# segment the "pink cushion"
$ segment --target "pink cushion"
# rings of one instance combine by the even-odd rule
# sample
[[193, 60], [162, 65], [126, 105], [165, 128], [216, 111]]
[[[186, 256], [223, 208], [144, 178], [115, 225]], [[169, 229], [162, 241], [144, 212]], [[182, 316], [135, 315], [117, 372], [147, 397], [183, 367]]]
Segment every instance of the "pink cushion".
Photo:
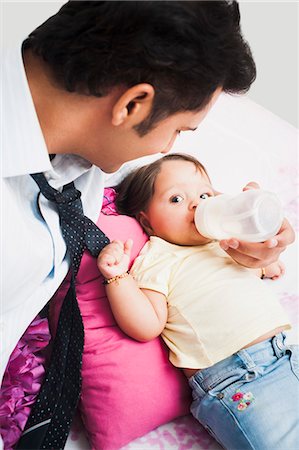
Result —
[[[190, 394], [186, 379], [181, 372], [173, 367], [168, 360], [168, 352], [160, 338], [146, 343], [140, 343], [126, 336], [115, 323], [96, 263], [96, 259], [85, 253], [83, 257], [77, 279], [77, 295], [85, 329], [85, 340], [82, 369], [82, 393], [79, 407], [92, 449], [110, 450], [117, 449], [134, 439], [147, 433], [160, 425], [189, 412]], [[98, 224], [111, 240], [133, 238], [132, 263], [147, 239], [137, 221], [127, 216], [105, 215], [101, 213]], [[58, 292], [51, 308], [54, 327], [58, 316], [63, 293], [68, 288], [65, 282], [64, 285]]]

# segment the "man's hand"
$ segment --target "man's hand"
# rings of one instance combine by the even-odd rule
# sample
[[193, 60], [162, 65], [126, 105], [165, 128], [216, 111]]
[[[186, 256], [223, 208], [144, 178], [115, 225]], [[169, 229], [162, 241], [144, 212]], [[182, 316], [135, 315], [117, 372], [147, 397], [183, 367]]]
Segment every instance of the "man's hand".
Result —
[[295, 234], [293, 229], [287, 219], [284, 219], [281, 228], [276, 236], [262, 243], [250, 243], [234, 239], [224, 240], [220, 241], [220, 247], [224, 250], [238, 263], [243, 266], [251, 268], [256, 268], [265, 267], [277, 261], [280, 255], [286, 248], [289, 245], [295, 240]]
[[128, 270], [130, 258], [130, 255], [133, 243], [132, 239], [128, 239], [125, 243], [119, 240], [114, 240], [103, 249], [100, 253], [98, 257], [97, 262], [98, 267], [104, 278], [109, 279], [122, 274]]

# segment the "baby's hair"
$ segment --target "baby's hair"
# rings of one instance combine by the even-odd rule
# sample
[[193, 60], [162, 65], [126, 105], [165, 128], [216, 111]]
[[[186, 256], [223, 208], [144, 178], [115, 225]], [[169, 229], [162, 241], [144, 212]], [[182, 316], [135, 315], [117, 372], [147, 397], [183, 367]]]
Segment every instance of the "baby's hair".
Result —
[[117, 210], [120, 214], [124, 214], [138, 219], [138, 217], [141, 211], [146, 211], [150, 201], [154, 193], [154, 184], [164, 162], [176, 160], [189, 162], [193, 163], [198, 170], [208, 176], [207, 172], [204, 166], [193, 156], [181, 153], [171, 153], [147, 165], [138, 168], [129, 173], [116, 188], [117, 195], [116, 204]]

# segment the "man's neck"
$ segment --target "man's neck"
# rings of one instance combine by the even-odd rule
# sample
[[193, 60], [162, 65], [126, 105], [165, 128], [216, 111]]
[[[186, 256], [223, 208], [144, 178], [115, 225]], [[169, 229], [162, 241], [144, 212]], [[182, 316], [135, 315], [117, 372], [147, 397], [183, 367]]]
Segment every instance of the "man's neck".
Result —
[[23, 58], [26, 74], [34, 105], [49, 154], [75, 154], [101, 167], [106, 164], [106, 147], [110, 145], [111, 136], [114, 132], [115, 128], [111, 122], [112, 111], [124, 88], [117, 88], [105, 96], [99, 97], [73, 92], [69, 92], [56, 82], [47, 64], [39, 57], [35, 55], [29, 49], [24, 52]]
[[53, 137], [53, 128], [55, 115], [57, 117], [56, 107], [57, 97], [57, 88], [54, 84], [47, 65], [29, 49], [24, 52], [23, 59], [28, 83], [35, 108], [48, 150], [49, 154], [55, 154], [58, 149], [56, 149]]
[[89, 97], [75, 93], [68, 92], [55, 81], [47, 64], [39, 57], [33, 54], [30, 49], [24, 52], [23, 58], [27, 79], [34, 105], [49, 154], [75, 153], [82, 140], [80, 133], [85, 121], [84, 116], [84, 103], [86, 103]]

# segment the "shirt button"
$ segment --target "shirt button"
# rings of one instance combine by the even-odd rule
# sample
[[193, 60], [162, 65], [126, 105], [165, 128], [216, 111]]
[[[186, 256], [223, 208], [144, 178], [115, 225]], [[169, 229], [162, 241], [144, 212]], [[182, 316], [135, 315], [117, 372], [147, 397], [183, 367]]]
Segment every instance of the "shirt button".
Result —
[[220, 400], [224, 398], [224, 394], [223, 393], [219, 393], [216, 395], [219, 400], [220, 398]]

